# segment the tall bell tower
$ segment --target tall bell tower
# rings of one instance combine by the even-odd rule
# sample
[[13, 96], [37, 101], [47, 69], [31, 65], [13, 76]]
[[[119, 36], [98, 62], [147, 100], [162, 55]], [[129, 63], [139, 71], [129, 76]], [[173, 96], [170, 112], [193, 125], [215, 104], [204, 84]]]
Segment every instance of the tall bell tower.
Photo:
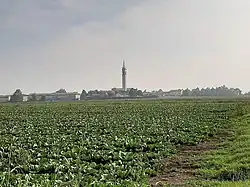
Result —
[[126, 78], [127, 70], [125, 66], [125, 61], [123, 60], [122, 74], [122, 88], [125, 92], [127, 88], [126, 87]]

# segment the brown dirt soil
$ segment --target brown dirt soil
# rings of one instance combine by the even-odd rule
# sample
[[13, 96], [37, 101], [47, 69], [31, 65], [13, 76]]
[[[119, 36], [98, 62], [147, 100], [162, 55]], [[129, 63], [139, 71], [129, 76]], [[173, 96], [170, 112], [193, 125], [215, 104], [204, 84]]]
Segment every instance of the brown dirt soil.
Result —
[[194, 179], [195, 177], [196, 172], [198, 168], [194, 165], [199, 161], [199, 156], [205, 152], [217, 149], [217, 145], [222, 142], [226, 140], [227, 138], [231, 137], [232, 131], [227, 130], [225, 131], [224, 129], [224, 131], [213, 137], [208, 139], [208, 140], [200, 143], [194, 146], [184, 146], [180, 149], [178, 154], [171, 157], [163, 161], [164, 165], [164, 167], [162, 173], [156, 176], [149, 179], [149, 184], [150, 182], [151, 187], [159, 187], [167, 184], [171, 186], [188, 186], [184, 184], [186, 180]]

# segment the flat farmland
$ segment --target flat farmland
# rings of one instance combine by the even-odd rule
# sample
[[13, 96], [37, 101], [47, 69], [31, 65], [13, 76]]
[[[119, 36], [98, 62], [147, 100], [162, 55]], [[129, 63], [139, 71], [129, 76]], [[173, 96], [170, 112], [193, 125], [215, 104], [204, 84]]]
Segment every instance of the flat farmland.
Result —
[[0, 186], [116, 186], [148, 186], [150, 177], [155, 176], [162, 168], [162, 160], [176, 153], [179, 147], [185, 145], [194, 145], [217, 133], [221, 128], [225, 128], [233, 117], [244, 113], [245, 102], [229, 101], [201, 101], [197, 102], [191, 101], [163, 101], [153, 100], [151, 101], [120, 101], [60, 103], [18, 104], [14, 105], [8, 104], [0, 105]]

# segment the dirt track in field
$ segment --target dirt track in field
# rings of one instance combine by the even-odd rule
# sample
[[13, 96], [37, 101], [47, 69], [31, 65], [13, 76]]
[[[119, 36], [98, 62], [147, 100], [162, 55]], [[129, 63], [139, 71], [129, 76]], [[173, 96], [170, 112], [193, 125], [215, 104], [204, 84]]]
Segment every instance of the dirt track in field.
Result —
[[199, 155], [212, 150], [217, 149], [217, 144], [222, 142], [228, 137], [230, 137], [231, 132], [222, 132], [214, 137], [209, 139], [194, 146], [185, 146], [181, 148], [178, 154], [173, 156], [169, 158], [164, 161], [164, 168], [161, 174], [158, 175], [154, 177], [150, 178], [149, 182], [152, 187], [159, 187], [165, 185], [163, 184], [167, 184], [171, 186], [188, 186], [184, 184], [186, 180], [194, 179], [196, 174], [197, 168], [196, 164], [199, 160]]

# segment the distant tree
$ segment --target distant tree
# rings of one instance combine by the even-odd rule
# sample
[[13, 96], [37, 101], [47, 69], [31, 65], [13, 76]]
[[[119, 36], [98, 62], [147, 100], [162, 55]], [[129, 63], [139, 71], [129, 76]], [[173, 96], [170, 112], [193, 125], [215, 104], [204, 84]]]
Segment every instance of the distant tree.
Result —
[[233, 88], [229, 88], [224, 85], [219, 87], [218, 87], [214, 89], [213, 87], [211, 90], [212, 94], [210, 95], [215, 96], [215, 95], [218, 96], [231, 96], [238, 95], [235, 91], [235, 89]]
[[89, 96], [91, 96], [95, 94], [99, 94], [99, 91], [97, 90], [89, 90], [88, 93]]
[[137, 96], [143, 96], [143, 94], [142, 90], [137, 90]]
[[136, 97], [137, 95], [137, 89], [131, 88], [129, 92], [129, 96], [132, 97]]
[[204, 96], [211, 96], [211, 89], [207, 87], [205, 90], [205, 92]]
[[13, 94], [10, 99], [11, 102], [22, 102], [23, 100], [23, 95], [20, 89], [17, 89]]
[[206, 91], [203, 87], [200, 91], [200, 95], [203, 96], [205, 96], [205, 93]]
[[[216, 87], [215, 92], [216, 90], [216, 96], [222, 96], [223, 95], [222, 91], [222, 87]], [[212, 93], [212, 89], [213, 89], [212, 87], [211, 91]], [[212, 95], [212, 94], [211, 93], [211, 95]]]
[[187, 88], [188, 89], [183, 90], [182, 95], [183, 96], [190, 96], [191, 95], [191, 91]]
[[250, 91], [244, 94], [245, 95], [250, 95]]
[[217, 94], [217, 89], [213, 88], [211, 88], [210, 91], [210, 96], [216, 96]]
[[28, 100], [31, 101], [36, 101], [37, 99], [36, 94], [34, 93], [30, 95], [31, 97], [30, 96]]
[[87, 92], [84, 90], [82, 90], [82, 92], [80, 96], [80, 100], [82, 100], [86, 99], [87, 95]]
[[194, 89], [192, 89], [191, 93], [192, 91], [191, 95], [194, 96], [200, 96], [201, 94], [201, 92], [199, 88], [198, 87]]
[[116, 95], [115, 91], [112, 90], [107, 92], [109, 98], [111, 98], [115, 96]]
[[183, 96], [215, 96], [237, 96], [242, 94], [242, 91], [238, 88], [229, 88], [224, 85], [219, 87], [213, 88], [206, 87], [208, 88], [202, 88], [201, 90], [198, 88], [192, 89], [191, 91], [187, 89], [183, 91]]
[[42, 95], [40, 99], [40, 101], [45, 101], [46, 100], [46, 96], [44, 95]]
[[234, 89], [234, 93], [236, 93], [236, 95], [242, 95], [242, 90], [238, 89], [240, 88], [235, 88], [237, 89]]
[[89, 90], [87, 94], [88, 96], [92, 96], [94, 94], [92, 90]]
[[115, 88], [110, 89], [115, 93], [115, 96], [118, 92], [116, 88]]
[[56, 90], [56, 93], [67, 93], [66, 90], [61, 88], [61, 90], [60, 88], [57, 92]]
[[100, 97], [105, 98], [109, 97], [108, 96], [108, 95], [107, 91], [105, 91], [101, 90], [100, 92], [99, 90]]
[[37, 100], [35, 92], [33, 95], [32, 93], [32, 101], [36, 101]]

